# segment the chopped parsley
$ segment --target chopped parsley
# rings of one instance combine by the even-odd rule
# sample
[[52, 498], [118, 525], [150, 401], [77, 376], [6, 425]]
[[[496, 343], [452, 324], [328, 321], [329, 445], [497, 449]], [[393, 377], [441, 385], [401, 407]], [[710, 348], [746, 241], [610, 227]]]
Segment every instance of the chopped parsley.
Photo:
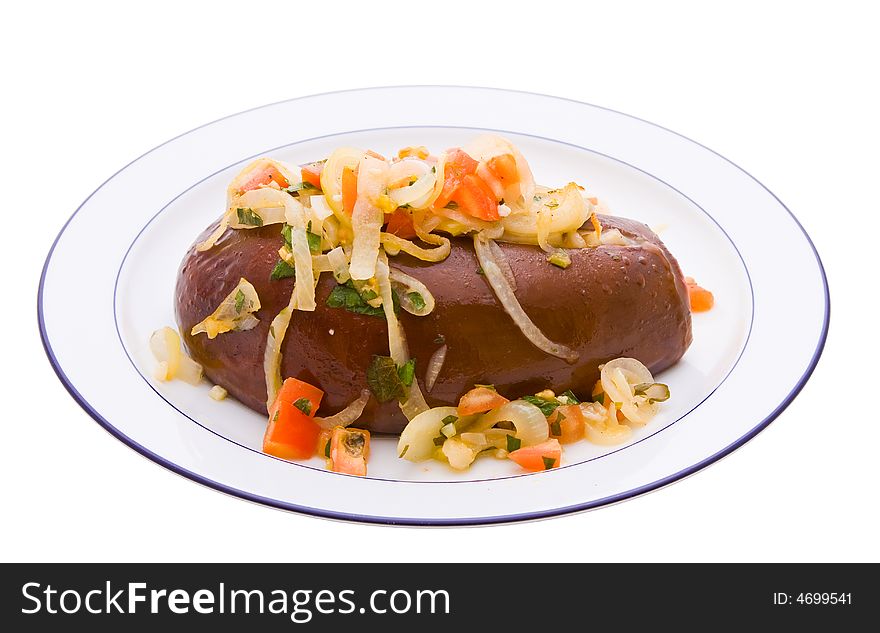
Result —
[[441, 345], [445, 344], [446, 340], [444, 335], [440, 334], [435, 338], [433, 342], [436, 344]]
[[557, 416], [554, 420], [550, 425], [550, 430], [552, 435], [557, 437], [562, 435], [561, 422], [565, 417], [561, 412], [557, 412]]
[[571, 258], [568, 252], [559, 248], [546, 258], [548, 262], [560, 268], [565, 269], [571, 265]]
[[448, 424], [453, 424], [458, 421], [458, 417], [454, 415], [449, 415], [445, 417], [441, 421], [444, 426]]
[[551, 200], [544, 205], [546, 208], [553, 209], [557, 208], [560, 204], [555, 200]]
[[[331, 441], [329, 440], [325, 443], [324, 454], [326, 458], [330, 458], [331, 456]], [[405, 451], [408, 446], [403, 450]]]
[[548, 417], [560, 406], [560, 402], [554, 398], [552, 399], [548, 399], [537, 396], [524, 396], [522, 399], [538, 407], [545, 416]]
[[506, 436], [507, 448], [508, 453], [513, 452], [521, 448], [522, 443], [520, 439], [510, 434]]
[[294, 184], [283, 190], [292, 195], [299, 195], [303, 194], [317, 192], [321, 189], [308, 182], [304, 181], [302, 182]]
[[294, 277], [295, 275], [295, 268], [286, 262], [285, 260], [279, 259], [272, 271], [270, 276], [270, 280], [277, 280]]
[[407, 396], [408, 388], [413, 384], [415, 359], [411, 359], [399, 368], [391, 357], [374, 355], [366, 375], [369, 388], [379, 402], [386, 402], [396, 399], [400, 400]]
[[414, 308], [419, 311], [423, 310], [426, 306], [425, 300], [420, 293], [416, 292], [411, 292], [407, 294], [407, 297], [411, 303]]
[[235, 304], [235, 309], [236, 313], [241, 313], [244, 306], [245, 298], [243, 291], [239, 289], [236, 294], [234, 298]]
[[415, 359], [410, 359], [403, 365], [398, 368], [398, 373], [400, 380], [406, 387], [410, 387], [412, 385], [414, 378], [414, 373]]
[[321, 247], [321, 243], [322, 239], [320, 235], [316, 234], [311, 231], [313, 222], [309, 221], [307, 226], [306, 235], [310, 252], [314, 254], [320, 254], [322, 251]]
[[483, 267], [478, 267], [475, 272], [479, 275], [483, 275], [485, 274], [482, 268]]
[[310, 415], [311, 413], [311, 402], [306, 398], [298, 398], [293, 404], [293, 406], [300, 410], [303, 414]]
[[245, 225], [259, 227], [263, 227], [263, 221], [262, 217], [250, 208], [238, 208], [236, 210], [239, 223]]
[[569, 404], [579, 404], [580, 401], [571, 390], [566, 390], [562, 395], [568, 399]]
[[292, 250], [292, 242], [291, 233], [292, 227], [288, 224], [284, 224], [282, 229], [281, 234], [284, 240], [285, 245], [288, 250]]
[[439, 447], [443, 445], [447, 438], [443, 435], [441, 433], [441, 435], [434, 438], [433, 441], [434, 445]]
[[[326, 301], [327, 306], [333, 308], [343, 308], [353, 313], [385, 318], [383, 306], [373, 307], [366, 301], [374, 299], [377, 295], [372, 291], [366, 290], [363, 295], [357, 291], [352, 281], [348, 280], [345, 284], [340, 284], [334, 287]], [[399, 311], [397, 292], [392, 291], [392, 296], [395, 312]]]
[[545, 470], [549, 470], [549, 469], [553, 468], [556, 463], [556, 458], [552, 457], [542, 456], [542, 460], [544, 464]]
[[409, 445], [405, 445], [399, 454], [399, 458], [404, 458], [404, 457], [407, 452], [409, 448]]

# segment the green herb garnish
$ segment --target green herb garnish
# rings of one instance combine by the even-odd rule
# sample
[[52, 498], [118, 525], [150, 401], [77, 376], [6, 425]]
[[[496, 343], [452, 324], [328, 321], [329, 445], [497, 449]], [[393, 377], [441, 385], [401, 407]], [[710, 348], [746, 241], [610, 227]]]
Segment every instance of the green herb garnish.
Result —
[[258, 227], [263, 226], [263, 220], [259, 214], [249, 208], [238, 208], [236, 210], [239, 223], [240, 224]]
[[316, 192], [321, 190], [308, 182], [304, 181], [299, 183], [296, 183], [284, 189], [288, 193], [292, 195], [299, 195], [300, 192], [305, 193]]
[[442, 434], [439, 436], [434, 438], [433, 441], [434, 445], [438, 447], [443, 445], [447, 438], [443, 435]]
[[367, 382], [371, 391], [380, 403], [406, 397], [406, 387], [402, 380], [397, 366], [391, 357], [375, 355], [366, 373]]
[[485, 388], [493, 391], [497, 391], [496, 387], [492, 384], [474, 384], [474, 387], [479, 388]]
[[360, 292], [360, 294], [364, 301], [368, 302], [373, 300], [377, 298], [378, 294], [374, 291], [370, 289], [367, 289]]
[[546, 208], [553, 209], [557, 208], [560, 204], [555, 200], [550, 199], [552, 200], [548, 202], [544, 205]]
[[566, 397], [570, 404], [579, 404], [580, 401], [571, 390], [567, 390], [561, 395]]
[[415, 359], [410, 359], [403, 365], [398, 368], [398, 373], [400, 380], [406, 387], [410, 387], [413, 383], [414, 377], [414, 371]]
[[[331, 454], [331, 442], [332, 441], [328, 440], [325, 445], [324, 454], [326, 458], [330, 458]], [[403, 450], [405, 451], [408, 446]]]
[[452, 201], [451, 201], [446, 205], [445, 209], [446, 208], [454, 210], [459, 208], [459, 206], [456, 202]]
[[384, 310], [381, 306], [375, 307], [369, 305], [355, 288], [351, 280], [344, 284], [338, 285], [333, 288], [326, 301], [327, 306], [333, 308], [343, 308], [354, 313], [383, 318], [385, 318]]
[[399, 458], [404, 458], [404, 457], [407, 452], [409, 448], [409, 445], [405, 445], [402, 450], [399, 454]]
[[321, 241], [322, 239], [320, 235], [316, 234], [311, 231], [312, 223], [313, 222], [309, 221], [307, 226], [306, 235], [310, 252], [314, 254], [319, 254], [322, 252], [321, 245]]
[[449, 415], [445, 417], [441, 421], [444, 426], [448, 424], [453, 424], [458, 421], [458, 417], [453, 415]]
[[279, 259], [272, 271], [270, 276], [270, 280], [277, 280], [294, 277], [295, 275], [295, 268], [286, 262], [286, 261]]
[[310, 415], [311, 411], [311, 403], [308, 399], [304, 398], [298, 398], [293, 404], [293, 406], [300, 410], [303, 414]]
[[436, 337], [433, 342], [436, 344], [441, 345], [445, 344], [445, 336], [441, 334]]
[[550, 425], [550, 430], [552, 435], [557, 436], [562, 436], [562, 431], [561, 427], [560, 420], [564, 419], [564, 417], [561, 413], [557, 413], [557, 417]]
[[524, 396], [522, 399], [538, 407], [546, 417], [549, 417], [560, 405], [559, 401], [554, 398], [552, 399], [547, 399], [536, 396]]
[[424, 309], [426, 305], [425, 301], [421, 294], [417, 292], [411, 292], [407, 294], [407, 296], [413, 306], [416, 310], [420, 311]]
[[292, 240], [291, 235], [292, 227], [288, 224], [284, 224], [281, 231], [281, 234], [284, 240], [285, 245], [288, 250], [292, 250]]
[[552, 264], [563, 269], [568, 268], [571, 264], [571, 258], [567, 251], [560, 249], [557, 250], [547, 257], [547, 261]]
[[556, 462], [556, 459], [552, 457], [542, 456], [542, 460], [544, 464], [545, 470], [549, 470], [549, 469], [553, 468]]
[[521, 448], [522, 443], [520, 439], [510, 434], [506, 436], [507, 446], [507, 450], [509, 453], [517, 450]]
[[236, 294], [234, 298], [235, 304], [235, 309], [236, 313], [241, 313], [244, 306], [245, 298], [243, 291], [239, 289]]
[[482, 268], [483, 267], [478, 267], [475, 272], [479, 275], [483, 275], [485, 274]]

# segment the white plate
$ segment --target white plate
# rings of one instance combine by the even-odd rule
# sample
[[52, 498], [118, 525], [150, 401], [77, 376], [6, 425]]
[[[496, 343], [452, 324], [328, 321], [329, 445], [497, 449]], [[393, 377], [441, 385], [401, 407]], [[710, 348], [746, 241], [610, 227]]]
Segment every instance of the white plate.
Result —
[[[311, 96], [261, 107], [210, 123], [160, 145], [113, 175], [84, 202], [60, 233], [46, 261], [39, 293], [40, 328], [47, 353], [64, 385], [87, 412], [120, 440], [163, 466], [213, 488], [267, 505], [331, 518], [395, 524], [438, 525], [495, 523], [537, 518], [600, 507], [650, 491], [687, 476], [731, 452], [759, 432], [789, 404], [806, 382], [820, 355], [827, 333], [829, 302], [824, 270], [808, 236], [785, 206], [749, 174], [706, 147], [654, 124], [592, 105], [541, 95], [492, 89], [438, 86], [377, 88]], [[367, 479], [326, 472], [318, 457], [307, 463], [289, 463], [259, 452], [265, 419], [233, 401], [215, 402], [206, 396], [208, 387], [154, 382], [147, 341], [154, 328], [174, 324], [172, 298], [178, 264], [197, 234], [223, 211], [225, 184], [245, 161], [262, 154], [300, 163], [326, 156], [336, 145], [356, 145], [386, 152], [401, 146], [423, 144], [437, 150], [458, 144], [485, 130], [497, 131], [517, 143], [531, 163], [538, 181], [553, 185], [575, 179], [609, 202], [612, 213], [641, 220], [657, 229], [686, 272], [715, 293], [716, 308], [694, 316], [694, 342], [680, 363], [661, 375], [673, 394], [659, 416], [625, 445], [609, 448], [582, 443], [566, 446], [562, 468], [524, 475], [509, 461], [483, 459], [464, 475], [438, 463], [414, 464], [395, 458], [395, 439], [375, 438]]]

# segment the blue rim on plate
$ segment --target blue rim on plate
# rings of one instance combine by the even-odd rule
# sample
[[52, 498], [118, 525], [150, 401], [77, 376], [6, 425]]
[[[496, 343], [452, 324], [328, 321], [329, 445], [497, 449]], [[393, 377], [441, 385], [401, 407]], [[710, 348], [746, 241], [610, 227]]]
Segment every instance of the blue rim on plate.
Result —
[[[302, 506], [265, 497], [231, 487], [209, 479], [169, 461], [126, 436], [94, 409], [77, 390], [62, 369], [49, 342], [43, 314], [43, 292], [48, 267], [56, 246], [69, 224], [90, 199], [118, 174], [145, 156], [175, 140], [207, 126], [242, 114], [297, 100], [335, 94], [399, 88], [404, 86], [385, 87], [338, 91], [305, 96], [256, 107], [206, 123], [166, 141], [131, 161], [108, 178], [83, 201], [58, 233], [49, 251], [41, 273], [37, 301], [37, 313], [42, 344], [55, 373], [72, 397], [90, 416], [115, 437], [142, 455], [177, 474], [214, 489], [249, 501], [276, 508], [329, 519], [391, 525], [429, 526], [484, 525], [540, 519], [593, 509], [626, 500], [661, 488], [689, 476], [728, 455], [756, 436], [781, 414], [801, 391], [813, 372], [824, 349], [830, 320], [830, 297], [826, 273], [814, 244], [801, 224], [790, 210], [775, 194], [748, 172], [708, 147], [672, 130], [646, 120], [611, 109], [571, 99], [524, 91], [483, 88], [479, 89], [508, 93], [520, 93], [575, 103], [606, 111], [645, 123], [675, 135], [718, 156], [747, 176], [773, 197], [790, 216], [809, 244], [820, 272], [824, 297], [824, 313], [819, 341], [807, 367], [795, 386], [773, 411], [747, 433], [734, 442], [697, 463], [678, 472], [648, 484], [614, 495], [578, 504], [534, 512], [498, 516], [458, 519], [391, 518], [331, 511]], [[651, 174], [638, 170], [662, 182], [692, 202], [685, 194]], [[461, 86], [406, 86], [406, 88], [428, 87], [437, 88], [465, 88]], [[748, 347], [746, 341], [740, 354]], [[705, 210], [698, 206], [708, 216], [714, 221]]]

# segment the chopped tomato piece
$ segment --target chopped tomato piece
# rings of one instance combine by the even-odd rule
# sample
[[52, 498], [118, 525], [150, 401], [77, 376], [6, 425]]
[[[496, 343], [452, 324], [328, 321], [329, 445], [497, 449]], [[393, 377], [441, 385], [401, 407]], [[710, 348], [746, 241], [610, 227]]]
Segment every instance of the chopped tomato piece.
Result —
[[708, 290], [698, 285], [694, 279], [686, 276], [685, 281], [687, 285], [691, 310], [695, 312], [709, 311], [714, 305], [714, 295]]
[[519, 181], [519, 177], [515, 157], [511, 154], [503, 154], [490, 158], [486, 165], [501, 181], [505, 187], [514, 184]]
[[548, 422], [550, 427], [550, 436], [556, 438], [563, 444], [572, 443], [580, 440], [584, 438], [585, 422], [579, 405], [566, 405], [558, 407], [548, 418]]
[[452, 199], [453, 194], [458, 188], [466, 175], [474, 174], [479, 163], [462, 150], [458, 148], [453, 148], [447, 152], [446, 161], [444, 169], [444, 185], [440, 195], [434, 202], [434, 208], [441, 208], [447, 206]]
[[458, 405], [458, 412], [460, 416], [465, 416], [488, 411], [506, 404], [509, 400], [499, 394], [493, 389], [485, 387], [475, 387], [463, 395]]
[[287, 180], [274, 166], [269, 165], [255, 173], [240, 189], [242, 193], [267, 185], [271, 182], [275, 182], [279, 187], [284, 188], [288, 187], [290, 183]]
[[469, 174], [464, 176], [463, 180], [452, 196], [452, 201], [456, 202], [461, 210], [471, 216], [488, 221], [495, 221], [500, 219], [497, 202], [494, 192], [484, 181], [474, 174]]
[[343, 210], [346, 214], [351, 215], [355, 206], [357, 195], [357, 171], [345, 166], [342, 173], [342, 200]]
[[404, 209], [397, 209], [393, 214], [386, 215], [387, 223], [385, 232], [396, 235], [401, 238], [408, 239], [416, 237], [416, 233], [413, 225], [412, 216]]
[[558, 467], [561, 459], [562, 447], [557, 439], [552, 438], [542, 443], [521, 448], [509, 453], [508, 457], [525, 469], [531, 471], [540, 471], [547, 470]]
[[369, 431], [351, 428], [335, 427], [332, 432], [330, 447], [330, 470], [351, 475], [365, 476], [367, 472], [367, 460], [369, 455], [370, 439]]
[[325, 161], [319, 161], [317, 162], [311, 163], [301, 166], [301, 176], [304, 182], [308, 183], [321, 190], [321, 184], [320, 180]]
[[284, 383], [269, 411], [269, 422], [263, 439], [263, 452], [288, 460], [306, 459], [314, 455], [321, 429], [316, 422], [312, 419], [321, 402], [323, 391], [309, 384], [289, 377]]

